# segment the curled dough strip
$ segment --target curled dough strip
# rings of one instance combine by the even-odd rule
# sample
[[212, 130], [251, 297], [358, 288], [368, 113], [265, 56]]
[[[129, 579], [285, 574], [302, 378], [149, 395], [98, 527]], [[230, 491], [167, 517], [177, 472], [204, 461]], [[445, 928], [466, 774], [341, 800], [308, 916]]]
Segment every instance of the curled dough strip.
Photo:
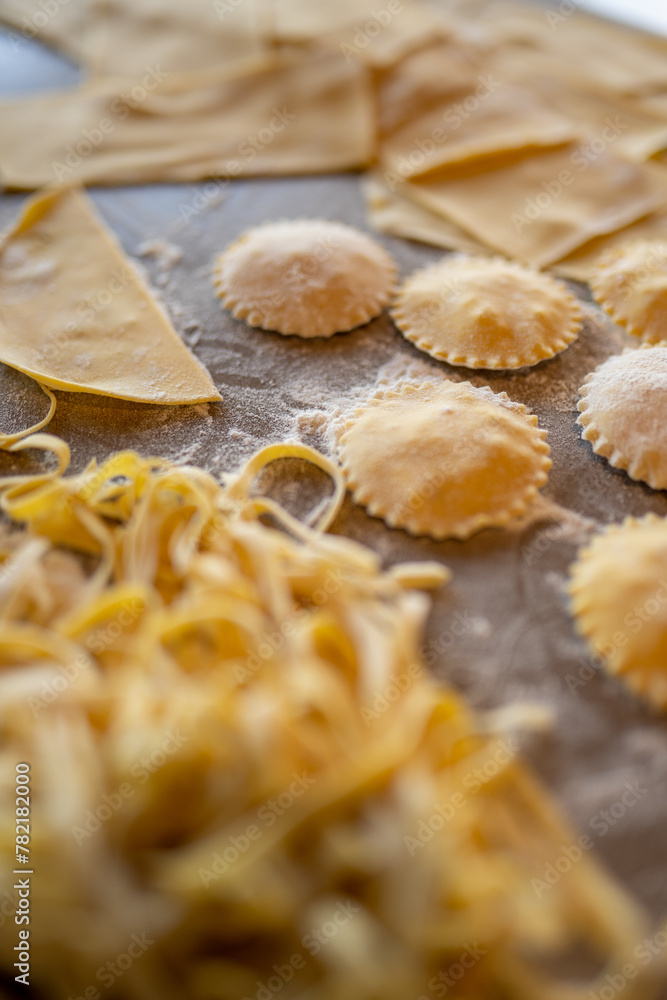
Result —
[[317, 532], [326, 532], [339, 513], [344, 499], [346, 487], [341, 470], [322, 454], [303, 444], [275, 444], [262, 449], [250, 459], [239, 475], [228, 484], [227, 495], [232, 499], [249, 503], [257, 513], [266, 513], [272, 515], [289, 530], [302, 538], [304, 525], [286, 511], [276, 502], [264, 497], [253, 498], [249, 495], [253, 483], [262, 471], [272, 462], [284, 458], [299, 458], [309, 462], [329, 475], [334, 483], [334, 491], [325, 510], [307, 527]]
[[66, 442], [54, 435], [37, 433], [17, 441], [6, 449], [13, 452], [31, 449], [50, 451], [56, 455], [58, 462], [57, 467], [50, 472], [36, 475], [10, 476], [0, 478], [0, 490], [2, 494], [0, 501], [0, 506], [4, 512], [13, 518], [20, 521], [21, 517], [15, 514], [16, 509], [21, 503], [26, 494], [33, 493], [41, 487], [60, 479], [69, 465], [70, 459], [70, 449]]
[[0, 434], [0, 449], [5, 450], [18, 450], [13, 447], [16, 443], [30, 435], [34, 434], [41, 430], [49, 424], [55, 413], [57, 403], [55, 397], [49, 388], [38, 382], [40, 388], [50, 400], [49, 410], [43, 419], [28, 429], [11, 434]]
[[12, 434], [0, 434], [0, 450], [12, 452], [34, 449], [54, 452], [58, 461], [57, 468], [51, 472], [38, 475], [0, 477], [0, 490], [5, 490], [0, 503], [3, 510], [11, 516], [11, 498], [20, 496], [24, 485], [31, 490], [41, 484], [60, 477], [68, 468], [71, 455], [69, 447], [64, 440], [54, 435], [40, 433], [50, 422], [55, 414], [57, 403], [55, 396], [48, 387], [38, 382], [40, 388], [51, 402], [46, 416], [29, 428]]

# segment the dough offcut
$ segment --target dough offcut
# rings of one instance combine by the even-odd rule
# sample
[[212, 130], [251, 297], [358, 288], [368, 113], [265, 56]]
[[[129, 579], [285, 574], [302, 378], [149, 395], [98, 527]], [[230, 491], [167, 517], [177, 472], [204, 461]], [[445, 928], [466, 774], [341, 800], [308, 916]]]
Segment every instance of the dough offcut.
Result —
[[0, 244], [0, 361], [29, 375], [51, 388], [108, 395], [122, 399], [161, 404], [192, 404], [221, 399], [205, 367], [189, 351], [113, 236], [98, 219], [86, 194], [75, 188], [65, 188], [36, 196], [27, 202], [17, 223]]

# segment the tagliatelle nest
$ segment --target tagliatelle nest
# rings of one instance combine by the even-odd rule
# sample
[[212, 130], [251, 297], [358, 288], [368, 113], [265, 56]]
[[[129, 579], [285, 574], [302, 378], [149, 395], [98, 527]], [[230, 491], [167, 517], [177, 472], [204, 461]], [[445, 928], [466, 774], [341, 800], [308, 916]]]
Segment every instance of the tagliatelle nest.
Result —
[[[14, 906], [16, 762], [30, 763], [32, 985], [49, 997], [79, 997], [94, 989], [120, 1000], [251, 1000], [275, 991], [292, 1000], [400, 1000], [429, 994], [429, 982], [466, 954], [468, 970], [453, 996], [583, 999], [627, 962], [646, 927], [635, 907], [586, 855], [546, 893], [534, 887], [572, 838], [503, 735], [467, 709], [460, 696], [428, 677], [418, 653], [428, 598], [402, 585], [441, 583], [447, 573], [429, 564], [382, 573], [377, 556], [355, 543], [319, 533], [336, 514], [343, 492], [339, 471], [315, 452], [295, 446], [269, 448], [223, 486], [201, 470], [123, 452], [66, 478], [67, 445], [44, 433], [23, 439], [4, 438], [5, 448], [49, 448], [60, 457], [57, 472], [0, 482], [4, 511], [27, 527], [26, 537], [9, 536], [0, 595], [0, 897]], [[251, 496], [252, 481], [267, 461], [289, 455], [309, 458], [331, 473], [336, 487], [329, 508], [307, 529], [266, 499]], [[579, 989], [539, 971], [540, 960], [587, 941], [602, 971]], [[0, 971], [13, 980], [15, 934], [0, 935]], [[644, 996], [652, 970], [641, 968], [626, 996]], [[261, 523], [268, 512], [290, 533]]]

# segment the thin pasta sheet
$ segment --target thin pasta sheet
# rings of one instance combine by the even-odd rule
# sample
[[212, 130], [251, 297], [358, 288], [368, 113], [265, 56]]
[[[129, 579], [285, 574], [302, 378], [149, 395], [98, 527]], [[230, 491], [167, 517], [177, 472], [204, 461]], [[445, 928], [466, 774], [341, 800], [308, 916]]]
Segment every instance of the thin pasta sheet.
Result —
[[[557, 261], [597, 236], [612, 232], [639, 219], [664, 204], [664, 183], [661, 170], [620, 158], [607, 149], [595, 154], [583, 143], [528, 156], [511, 157], [475, 167], [445, 170], [405, 182], [405, 192], [433, 211], [451, 219], [478, 239], [526, 264], [543, 267]], [[611, 201], [609, 191], [615, 192]]]
[[387, 182], [381, 171], [374, 171], [365, 175], [362, 186], [366, 202], [368, 220], [374, 228], [386, 234], [437, 246], [441, 248], [471, 253], [490, 254], [490, 249], [451, 221], [430, 211], [422, 205], [403, 196], [401, 186]]
[[63, 188], [29, 199], [19, 219], [0, 244], [0, 360], [55, 389], [103, 394], [142, 402], [165, 404], [187, 404], [221, 399], [205, 367], [188, 350], [171, 323], [110, 232], [97, 217], [87, 196], [76, 188]]
[[165, 74], [153, 66], [133, 88], [110, 77], [67, 91], [0, 101], [0, 126], [4, 139], [0, 154], [0, 179], [8, 188], [29, 189], [56, 181], [89, 184], [123, 184], [153, 181], [192, 181], [213, 175], [225, 179], [262, 174], [318, 173], [364, 166], [374, 152], [372, 92], [367, 71], [355, 61], [347, 63], [342, 54], [289, 50], [247, 58], [241, 66], [216, 68], [180, 74]]

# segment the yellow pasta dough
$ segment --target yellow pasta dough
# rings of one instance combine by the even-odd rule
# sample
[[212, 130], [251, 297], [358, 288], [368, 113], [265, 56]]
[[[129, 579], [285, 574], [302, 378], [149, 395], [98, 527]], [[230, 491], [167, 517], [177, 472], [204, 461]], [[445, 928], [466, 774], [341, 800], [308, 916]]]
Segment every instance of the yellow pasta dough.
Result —
[[479, 82], [482, 53], [479, 48], [459, 34], [451, 34], [409, 54], [397, 64], [377, 74], [377, 103], [378, 125], [382, 137], [386, 139], [415, 118], [434, 108], [447, 109], [457, 96], [473, 91]]
[[451, 537], [462, 539], [485, 527], [504, 525], [523, 513], [546, 480], [551, 463], [545, 432], [523, 405], [510, 401], [507, 396], [468, 384], [444, 381], [440, 383], [408, 384], [378, 394], [349, 421], [340, 442], [341, 458], [354, 499], [392, 527], [402, 527], [416, 535], [428, 535], [436, 539]]
[[90, 42], [92, 24], [91, 13], [100, 0], [80, 0], [76, 2], [58, 3], [57, 16], [49, 16], [39, 0], [0, 0], [0, 21], [21, 33], [15, 40], [16, 45], [21, 45], [25, 39], [35, 38], [47, 45], [52, 45], [75, 62], [87, 64], [88, 60], [86, 55]]
[[656, 346], [643, 345], [640, 349], [628, 349], [621, 354], [610, 358], [589, 375], [580, 390], [578, 423], [583, 429], [583, 438], [591, 442], [594, 451], [606, 458], [612, 466], [625, 470], [631, 478], [645, 482], [654, 489], [667, 489], [667, 445], [664, 434], [667, 417], [667, 343]]
[[415, 49], [421, 48], [435, 37], [449, 34], [449, 25], [444, 11], [437, 5], [419, 0], [388, 0], [388, 4], [379, 7], [375, 0], [337, 0], [315, 3], [310, 0], [267, 0], [270, 9], [269, 18], [273, 24], [274, 38], [280, 42], [318, 43], [342, 53], [348, 61], [357, 60], [379, 69], [387, 68]]
[[479, 164], [448, 168], [405, 181], [405, 192], [436, 212], [450, 219], [499, 252], [536, 267], [544, 267], [562, 258], [595, 237], [612, 232], [641, 218], [664, 204], [664, 171], [656, 166], [635, 163], [615, 155], [607, 148], [597, 154], [584, 142], [529, 155], [512, 155]]
[[628, 518], [620, 525], [613, 525], [595, 537], [589, 547], [580, 552], [571, 572], [570, 592], [572, 609], [579, 631], [587, 640], [592, 651], [603, 659], [608, 670], [615, 674], [635, 692], [647, 698], [659, 709], [667, 710], [667, 520], [651, 514], [642, 519]]
[[0, 0], [0, 19], [62, 49], [95, 76], [141, 78], [149, 66], [159, 66], [168, 74], [206, 68], [219, 68], [282, 43], [321, 41], [356, 58], [382, 65], [398, 59], [405, 51], [431, 37], [444, 23], [441, 13], [420, 0], [413, 0], [408, 4], [391, 0], [391, 10], [379, 10], [374, 0], [341, 0], [314, 4], [307, 0], [192, 0], [186, 6], [179, 0], [79, 0], [61, 1], [55, 17], [45, 16], [44, 0]]
[[596, 271], [590, 281], [591, 288], [596, 299], [609, 315], [629, 333], [651, 343], [657, 343], [667, 338], [667, 240], [642, 240], [612, 248], [599, 259]]
[[170, 322], [109, 231], [99, 222], [86, 196], [77, 189], [65, 188], [32, 198], [25, 205], [21, 216], [0, 245], [0, 361], [29, 375], [52, 388], [109, 395], [125, 399], [162, 404], [187, 404], [221, 399], [206, 369], [187, 349]]
[[416, 113], [380, 144], [380, 158], [387, 171], [398, 178], [423, 176], [444, 166], [481, 162], [509, 152], [561, 146], [578, 138], [578, 130], [570, 120], [534, 96], [529, 90], [496, 80], [492, 75], [479, 77], [475, 87], [454, 95], [443, 108], [442, 104], [429, 110]]
[[447, 249], [473, 253], [488, 254], [490, 249], [451, 221], [430, 211], [422, 205], [403, 196], [401, 187], [389, 184], [379, 170], [365, 174], [362, 184], [369, 221], [376, 229], [389, 235], [417, 241]]
[[620, 230], [594, 239], [585, 244], [571, 254], [551, 265], [550, 270], [558, 276], [589, 283], [596, 275], [599, 261], [606, 252], [625, 244], [639, 240], [667, 240], [667, 207], [663, 206], [650, 214]]
[[374, 153], [374, 111], [368, 71], [355, 61], [347, 62], [341, 53], [294, 49], [247, 58], [239, 65], [169, 75], [151, 66], [134, 88], [122, 80], [103, 78], [73, 89], [0, 101], [0, 179], [8, 188], [29, 189], [56, 181], [89, 184], [122, 184], [158, 181], [189, 181], [214, 176], [224, 183], [237, 176], [310, 173], [342, 170], [367, 165]]
[[260, 54], [268, 48], [271, 20], [267, 16], [268, 0], [244, 0], [240, 3], [217, 0], [189, 0], [187, 6], [176, 0], [141, 0], [141, 4], [128, 0], [84, 0], [91, 5], [86, 35], [80, 44], [84, 61], [90, 72], [97, 77], [124, 76], [138, 83], [150, 67], [158, 67], [167, 75], [233, 64], [247, 57]]
[[556, 58], [569, 69], [605, 88], [611, 94], [627, 95], [647, 93], [667, 87], [667, 43], [663, 38], [590, 15], [573, 7], [559, 9], [558, 5], [541, 8], [523, 4], [498, 2], [491, 4], [480, 20], [496, 43], [514, 42], [538, 54]]
[[365, 233], [344, 224], [322, 220], [303, 219], [268, 223], [248, 231], [219, 255], [215, 265], [214, 284], [225, 306], [253, 326], [308, 338], [329, 336], [365, 323], [378, 314], [389, 301], [394, 288], [396, 268], [391, 256]]
[[535, 364], [565, 349], [577, 336], [581, 326], [581, 309], [576, 299], [563, 284], [548, 276], [499, 259], [488, 260], [481, 257], [460, 256], [446, 258], [415, 273], [400, 288], [392, 314], [401, 332], [419, 348], [448, 363], [472, 368], [514, 369]]

